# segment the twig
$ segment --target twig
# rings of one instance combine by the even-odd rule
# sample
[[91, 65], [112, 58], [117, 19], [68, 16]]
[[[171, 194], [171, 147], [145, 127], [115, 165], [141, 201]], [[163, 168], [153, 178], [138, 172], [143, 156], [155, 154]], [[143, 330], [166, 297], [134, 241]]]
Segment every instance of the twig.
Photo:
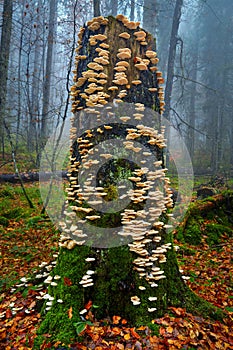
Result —
[[190, 125], [184, 120], [183, 120], [179, 114], [174, 110], [176, 109], [170, 108], [171, 112], [172, 110], [176, 116], [177, 116], [180, 121], [190, 128], [199, 133], [203, 135], [209, 139], [211, 139], [209, 136], [201, 131]]
[[189, 78], [181, 75], [176, 74], [175, 76], [174, 74], [174, 77], [179, 78], [190, 81], [191, 82], [195, 83], [201, 86], [206, 88], [207, 89], [212, 91], [216, 93], [219, 91], [217, 90], [212, 88], [202, 83]]

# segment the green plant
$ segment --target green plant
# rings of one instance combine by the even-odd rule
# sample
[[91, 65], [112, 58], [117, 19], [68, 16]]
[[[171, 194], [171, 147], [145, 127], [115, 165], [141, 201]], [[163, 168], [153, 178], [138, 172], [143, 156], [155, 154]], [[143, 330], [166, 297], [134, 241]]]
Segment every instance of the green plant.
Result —
[[88, 325], [91, 326], [95, 325], [91, 322], [87, 320], [82, 320], [84, 321], [81, 321], [74, 323], [74, 325], [76, 329], [77, 335], [79, 335], [85, 330]]

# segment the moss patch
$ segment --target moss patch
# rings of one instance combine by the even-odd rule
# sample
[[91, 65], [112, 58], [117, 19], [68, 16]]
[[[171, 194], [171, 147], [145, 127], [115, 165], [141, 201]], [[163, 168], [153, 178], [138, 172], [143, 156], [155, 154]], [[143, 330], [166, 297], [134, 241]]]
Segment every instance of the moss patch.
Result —
[[233, 229], [233, 191], [226, 191], [219, 195], [213, 196], [201, 201], [197, 201], [196, 203], [192, 204], [186, 213], [185, 217], [182, 224], [177, 228], [176, 238], [182, 243], [188, 243], [193, 245], [197, 245], [201, 243], [204, 237], [206, 237], [206, 242], [210, 245], [219, 244], [220, 239], [223, 234], [232, 235]]

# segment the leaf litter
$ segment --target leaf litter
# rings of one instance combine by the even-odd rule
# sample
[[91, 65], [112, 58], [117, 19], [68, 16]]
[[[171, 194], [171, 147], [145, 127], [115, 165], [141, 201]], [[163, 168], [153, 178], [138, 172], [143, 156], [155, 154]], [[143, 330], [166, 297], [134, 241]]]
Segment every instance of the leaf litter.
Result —
[[[202, 350], [213, 349], [228, 350], [233, 349], [233, 270], [232, 257], [233, 237], [223, 236], [221, 242], [217, 247], [210, 247], [204, 240], [200, 246], [187, 246], [196, 253], [191, 255], [184, 250], [182, 254], [177, 254], [184, 275], [189, 276], [189, 280], [186, 281], [190, 288], [203, 298], [226, 311], [226, 317], [222, 323], [202, 318], [189, 313], [185, 309], [172, 307], [164, 317], [152, 320], [153, 327], [143, 326], [136, 328], [129, 325], [127, 321], [117, 314], [111, 319], [95, 321], [92, 311], [92, 301], [83, 306], [89, 311], [85, 317], [86, 322], [81, 333], [82, 342], [76, 340], [68, 348], [82, 350], [101, 349], [120, 350], [129, 349], [133, 350], [174, 349], [197, 349]], [[8, 235], [2, 234], [0, 242], [4, 249], [3, 254], [4, 262], [2, 266], [4, 277], [9, 272], [16, 271], [17, 275], [21, 278], [20, 287], [3, 288], [0, 297], [0, 350], [33, 349], [33, 343], [42, 318], [39, 312], [41, 305], [40, 296], [48, 291], [44, 284], [36, 288], [32, 282], [31, 270], [49, 256], [51, 262], [56, 244], [56, 238], [51, 238], [52, 228], [43, 226], [35, 228], [25, 228], [26, 234], [23, 238], [20, 230], [14, 239], [14, 245], [22, 245], [22, 241], [25, 237], [33, 241], [33, 235], [37, 242], [48, 237], [47, 244], [43, 246], [44, 251], [40, 250], [40, 255], [36, 250], [29, 262], [22, 255], [15, 258], [9, 248], [7, 251], [7, 242], [11, 248]], [[40, 349], [63, 348], [60, 342], [52, 343], [48, 340], [52, 337], [48, 334], [44, 336], [47, 340]], [[6, 232], [8, 233], [24, 223], [20, 221], [11, 220]], [[68, 312], [68, 317], [72, 318], [72, 308]], [[156, 332], [151, 331], [155, 326]], [[44, 236], [47, 229], [47, 237]], [[175, 242], [180, 245], [182, 250], [182, 244]]]

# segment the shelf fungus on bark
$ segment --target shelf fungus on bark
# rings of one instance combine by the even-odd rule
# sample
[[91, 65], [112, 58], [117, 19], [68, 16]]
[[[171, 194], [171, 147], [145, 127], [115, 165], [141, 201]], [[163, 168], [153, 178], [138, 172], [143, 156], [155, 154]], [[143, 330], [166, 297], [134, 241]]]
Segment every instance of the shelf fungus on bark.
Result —
[[130, 34], [126, 32], [123, 32], [119, 34], [120, 39], [121, 38], [128, 39], [130, 38]]
[[[140, 23], [129, 21], [124, 15], [118, 15], [116, 23], [122, 28], [117, 33], [117, 42], [116, 49], [108, 39], [109, 21], [103, 17], [97, 17], [87, 23], [87, 28], [82, 28], [79, 35], [80, 46], [77, 50], [75, 76], [74, 84], [71, 88], [72, 110], [75, 113], [82, 109], [95, 118], [101, 117], [101, 107], [110, 102], [117, 104], [132, 97], [135, 91], [135, 96], [141, 95], [136, 101], [132, 115], [119, 115], [119, 122], [130, 122], [130, 120], [139, 120], [138, 126], [127, 128], [125, 136], [124, 147], [137, 154], [141, 152], [143, 158], [141, 162], [152, 154], [149, 150], [153, 148], [161, 149], [165, 148], [164, 130], [157, 131], [142, 124], [147, 101], [141, 98], [144, 88], [146, 93], [156, 106], [158, 112], [162, 112], [164, 107], [164, 95], [163, 88], [158, 85], [163, 83], [162, 73], [156, 67], [158, 62], [157, 53], [151, 49], [153, 45], [150, 35], [145, 31], [138, 28]], [[130, 198], [134, 206], [141, 205], [149, 198], [157, 206], [144, 210], [125, 209], [121, 214], [122, 231], [119, 235], [130, 236], [132, 240], [128, 245], [129, 249], [135, 256], [133, 263], [133, 269], [139, 274], [139, 278], [144, 280], [152, 287], [157, 287], [156, 280], [166, 278], [158, 264], [166, 262], [166, 255], [169, 245], [161, 245], [161, 230], [166, 228], [160, 217], [171, 202], [168, 183], [165, 187], [165, 194], [153, 188], [153, 182], [163, 183], [165, 176], [165, 171], [161, 169], [162, 161], [158, 161], [154, 163], [156, 169], [153, 173], [146, 168], [136, 169], [128, 178], [133, 184], [134, 188], [123, 193]], [[67, 234], [71, 233], [79, 241], [74, 244], [82, 245], [86, 243], [87, 235], [78, 226], [85, 222], [98, 220], [102, 217], [91, 207], [86, 208], [83, 202], [88, 200], [90, 206], [102, 203], [103, 197], [107, 195], [102, 187], [98, 190], [89, 186], [90, 180], [85, 183], [85, 190], [79, 188], [76, 178], [77, 173], [81, 167], [89, 170], [96, 162], [87, 159], [93, 146], [91, 138], [96, 136], [100, 139], [114, 131], [112, 126], [106, 124], [96, 129], [95, 133], [90, 129], [86, 136], [75, 140], [75, 136], [77, 132], [77, 120], [76, 115], [72, 124], [76, 125], [71, 132], [71, 139], [76, 141], [80, 158], [78, 163], [72, 153], [70, 158], [71, 166], [69, 179], [72, 190], [68, 190], [68, 198], [72, 202], [74, 214], [81, 216], [83, 220], [79, 219], [79, 224], [75, 226], [67, 222], [64, 227]], [[95, 272], [89, 269], [79, 282], [84, 288], [95, 285], [92, 276]], [[65, 236], [60, 242], [61, 247], [67, 248], [72, 246], [74, 241]], [[134, 143], [134, 141], [144, 137], [148, 152]], [[100, 158], [110, 159], [112, 156], [107, 150], [100, 152]], [[141, 304], [139, 296], [132, 296], [131, 300], [134, 306]], [[95, 262], [95, 258], [90, 256], [85, 259], [86, 262]], [[108, 115], [110, 121], [113, 112], [109, 106]], [[147, 288], [140, 285], [138, 289], [142, 292]], [[157, 308], [149, 308], [148, 312], [154, 312]], [[155, 297], [151, 296], [148, 301], [156, 301]], [[150, 83], [145, 83], [145, 76]], [[124, 47], [128, 42], [130, 48]]]

